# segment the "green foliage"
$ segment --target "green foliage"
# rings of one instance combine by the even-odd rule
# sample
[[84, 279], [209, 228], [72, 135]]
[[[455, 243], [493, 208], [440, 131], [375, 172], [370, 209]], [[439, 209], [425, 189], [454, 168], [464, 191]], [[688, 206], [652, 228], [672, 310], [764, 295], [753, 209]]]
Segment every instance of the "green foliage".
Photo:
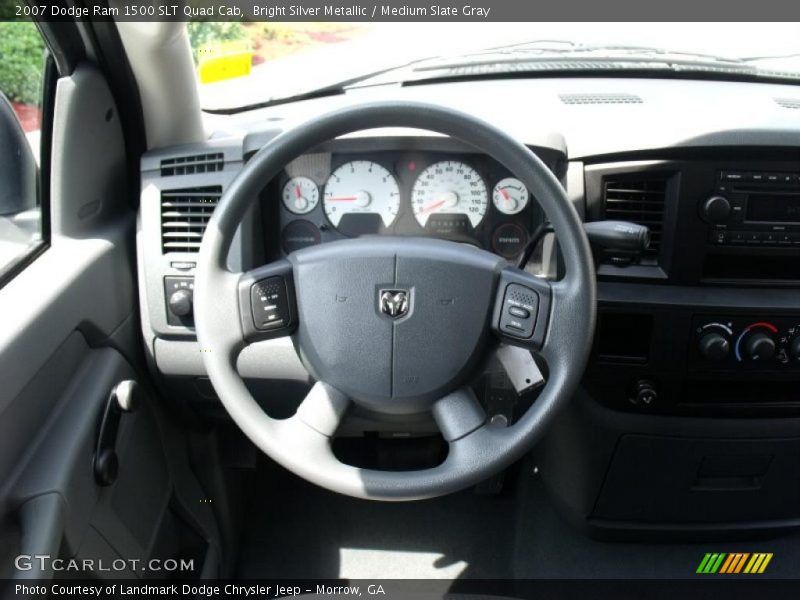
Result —
[[192, 48], [196, 58], [200, 48], [206, 44], [244, 39], [245, 35], [244, 29], [240, 23], [234, 22], [217, 22], [193, 21], [188, 23], [188, 32]]
[[44, 43], [38, 30], [32, 22], [0, 22], [0, 89], [10, 100], [28, 104], [40, 104], [41, 86], [44, 70]]

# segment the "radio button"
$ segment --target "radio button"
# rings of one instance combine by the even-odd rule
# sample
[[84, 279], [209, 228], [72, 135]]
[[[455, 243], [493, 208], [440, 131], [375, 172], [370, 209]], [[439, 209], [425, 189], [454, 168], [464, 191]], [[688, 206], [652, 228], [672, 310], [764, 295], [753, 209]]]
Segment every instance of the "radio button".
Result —
[[723, 181], [734, 182], [743, 181], [745, 177], [745, 174], [741, 172], [737, 172], [723, 171], [721, 174], [721, 180]]
[[771, 183], [775, 183], [780, 182], [780, 175], [775, 173], [770, 173], [766, 175], [766, 180]]
[[734, 198], [730, 200], [731, 210], [729, 221], [740, 223], [744, 220], [744, 202], [742, 198]]
[[745, 235], [743, 232], [728, 232], [728, 242], [732, 244], [743, 244], [746, 242]]
[[757, 245], [761, 244], [762, 240], [762, 235], [759, 233], [754, 233], [750, 232], [745, 234], [745, 243], [749, 245]]
[[761, 182], [765, 181], [766, 177], [764, 173], [752, 173], [751, 176], [751, 180], [754, 182]]
[[776, 234], [777, 240], [778, 245], [791, 245], [793, 242], [793, 236], [786, 233]]
[[720, 245], [725, 244], [728, 240], [728, 236], [727, 232], [723, 230], [724, 231], [713, 231], [710, 233], [709, 240], [712, 244]]
[[778, 241], [779, 235], [774, 233], [766, 233], [762, 235], [762, 244], [767, 245], [775, 245]]

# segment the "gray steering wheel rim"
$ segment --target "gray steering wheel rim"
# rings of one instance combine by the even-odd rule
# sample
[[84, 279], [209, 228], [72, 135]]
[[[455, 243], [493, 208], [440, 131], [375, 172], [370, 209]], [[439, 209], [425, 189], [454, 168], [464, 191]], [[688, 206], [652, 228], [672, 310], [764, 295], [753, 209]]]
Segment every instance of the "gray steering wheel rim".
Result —
[[[251, 440], [272, 459], [307, 480], [334, 491], [359, 498], [386, 500], [413, 500], [438, 496], [466, 488], [505, 468], [533, 447], [557, 412], [577, 389], [588, 358], [594, 329], [596, 296], [592, 255], [580, 219], [557, 179], [534, 153], [506, 133], [470, 115], [439, 106], [413, 102], [381, 102], [338, 110], [296, 127], [274, 138], [251, 158], [223, 195], [206, 229], [199, 254], [195, 283], [195, 316], [197, 336], [207, 373], [218, 395], [233, 420]], [[385, 127], [402, 127], [428, 130], [455, 138], [494, 158], [522, 180], [544, 209], [558, 238], [566, 266], [565, 278], [552, 284], [551, 317], [542, 355], [548, 364], [549, 379], [533, 406], [513, 426], [502, 428], [484, 425], [450, 442], [447, 460], [433, 468], [418, 471], [390, 472], [356, 468], [339, 462], [331, 451], [330, 440], [346, 406], [346, 398], [322, 382], [315, 386], [296, 416], [282, 421], [270, 418], [254, 400], [236, 370], [236, 357], [244, 344], [235, 297], [240, 274], [229, 273], [225, 263], [235, 233], [249, 206], [284, 166], [314, 146], [352, 132]], [[466, 398], [467, 413], [474, 409], [474, 401]]]

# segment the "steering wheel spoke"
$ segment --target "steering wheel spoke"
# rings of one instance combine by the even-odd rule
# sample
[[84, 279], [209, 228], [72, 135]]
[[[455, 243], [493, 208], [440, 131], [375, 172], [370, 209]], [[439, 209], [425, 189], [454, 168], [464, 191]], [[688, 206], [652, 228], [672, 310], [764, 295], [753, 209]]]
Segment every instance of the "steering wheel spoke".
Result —
[[257, 268], [241, 274], [238, 283], [238, 296], [240, 320], [244, 341], [248, 343], [261, 340], [282, 337], [292, 334], [297, 325], [297, 308], [291, 262], [284, 259]]
[[432, 414], [445, 440], [450, 443], [457, 441], [472, 433], [483, 426], [486, 421], [486, 414], [471, 389], [463, 387], [437, 400], [432, 409]]
[[324, 436], [329, 438], [333, 436], [350, 404], [349, 397], [332, 386], [323, 382], [317, 382], [309, 392], [299, 407], [294, 418]]

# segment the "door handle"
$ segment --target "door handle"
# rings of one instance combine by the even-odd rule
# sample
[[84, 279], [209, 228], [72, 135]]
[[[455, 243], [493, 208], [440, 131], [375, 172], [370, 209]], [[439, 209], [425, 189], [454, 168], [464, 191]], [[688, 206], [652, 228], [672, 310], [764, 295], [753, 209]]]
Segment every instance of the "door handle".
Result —
[[116, 442], [120, 422], [123, 414], [135, 411], [141, 401], [142, 389], [135, 380], [124, 380], [116, 385], [112, 390], [107, 401], [98, 436], [93, 464], [95, 481], [102, 486], [108, 486], [114, 483], [118, 474], [119, 462], [116, 450]]

